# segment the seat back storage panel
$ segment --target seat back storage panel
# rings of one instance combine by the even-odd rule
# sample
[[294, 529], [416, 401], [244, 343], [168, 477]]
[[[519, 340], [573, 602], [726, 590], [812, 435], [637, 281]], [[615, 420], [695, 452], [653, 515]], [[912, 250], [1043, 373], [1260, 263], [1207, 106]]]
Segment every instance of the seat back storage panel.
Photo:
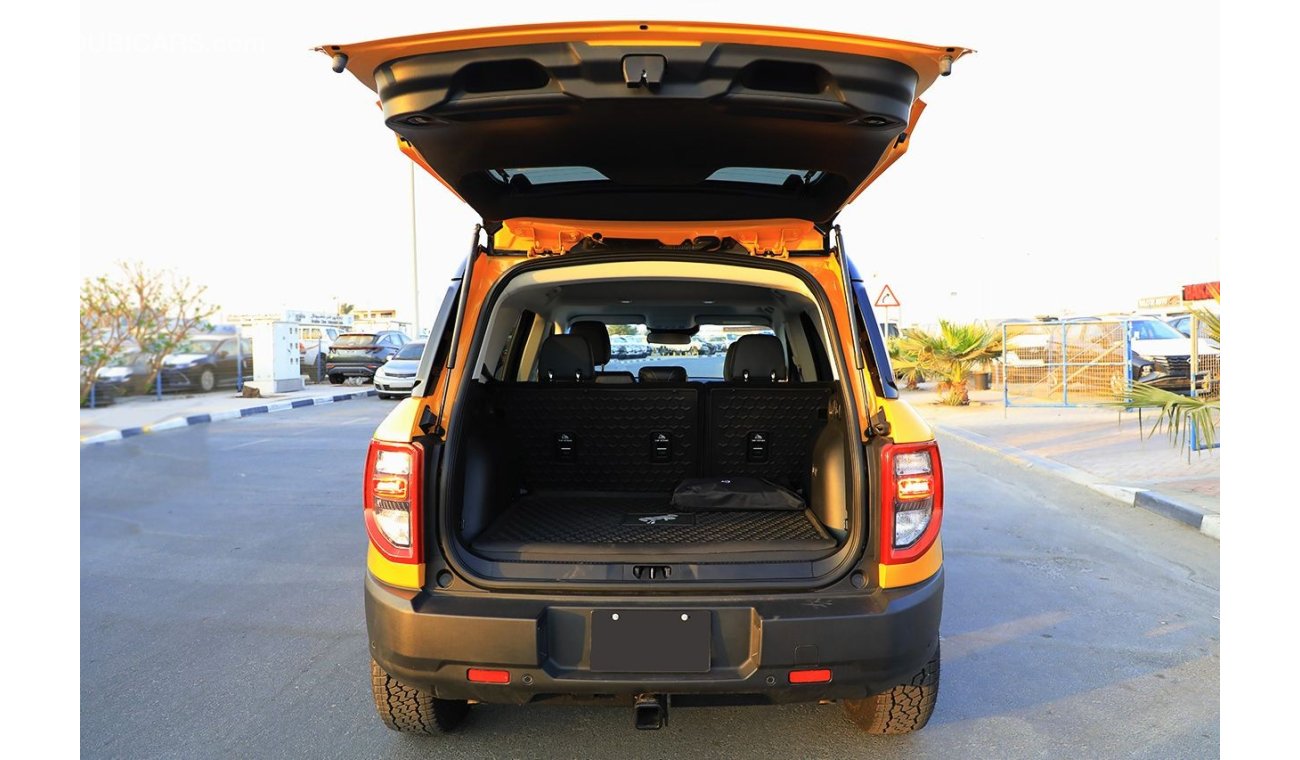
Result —
[[700, 389], [696, 385], [644, 388], [633, 385], [569, 385], [518, 383], [498, 386], [495, 393], [497, 405], [518, 457], [523, 485], [531, 491], [612, 491], [670, 493], [682, 479], [700, 474]]
[[755, 385], [726, 383], [709, 385], [707, 392], [706, 474], [721, 476], [748, 476], [761, 478], [805, 493], [811, 465], [811, 455], [818, 435], [826, 423], [828, 402], [833, 388], [830, 383], [766, 384]]

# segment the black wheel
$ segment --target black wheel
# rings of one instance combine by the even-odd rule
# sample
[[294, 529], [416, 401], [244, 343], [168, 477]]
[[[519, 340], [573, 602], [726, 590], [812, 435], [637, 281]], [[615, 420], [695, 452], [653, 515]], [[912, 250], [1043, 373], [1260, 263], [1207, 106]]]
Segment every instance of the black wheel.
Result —
[[204, 368], [201, 373], [198, 380], [198, 384], [201, 391], [206, 392], [210, 392], [215, 388], [216, 382], [215, 374], [211, 368]]
[[372, 690], [376, 708], [380, 718], [389, 729], [402, 732], [429, 735], [435, 735], [451, 731], [461, 724], [469, 712], [469, 704], [462, 700], [445, 700], [436, 698], [429, 692], [403, 683], [386, 672], [372, 658], [371, 662]]
[[343, 375], [339, 374], [330, 374], [329, 377], [329, 383], [336, 385], [342, 385], [345, 379]]
[[921, 729], [927, 724], [934, 710], [939, 686], [940, 668], [940, 654], [937, 642], [934, 656], [907, 684], [896, 686], [886, 692], [858, 700], [841, 700], [846, 716], [858, 727], [870, 734], [883, 735], [907, 734]]

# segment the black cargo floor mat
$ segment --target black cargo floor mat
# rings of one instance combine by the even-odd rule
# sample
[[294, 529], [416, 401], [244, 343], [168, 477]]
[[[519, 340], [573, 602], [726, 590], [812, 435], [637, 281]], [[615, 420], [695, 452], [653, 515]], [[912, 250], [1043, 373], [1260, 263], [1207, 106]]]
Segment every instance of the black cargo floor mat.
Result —
[[518, 500], [471, 544], [475, 552], [489, 558], [505, 560], [610, 560], [622, 555], [633, 559], [695, 557], [722, 554], [748, 554], [781, 553], [780, 559], [804, 559], [823, 555], [837, 546], [809, 510], [785, 511], [685, 511], [671, 509], [668, 495], [602, 494], [532, 494]]

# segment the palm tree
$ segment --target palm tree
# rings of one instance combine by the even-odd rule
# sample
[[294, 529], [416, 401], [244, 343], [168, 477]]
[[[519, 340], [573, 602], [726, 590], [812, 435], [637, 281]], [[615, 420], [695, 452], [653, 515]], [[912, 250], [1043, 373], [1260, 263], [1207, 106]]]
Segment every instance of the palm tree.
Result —
[[917, 346], [914, 341], [910, 341], [901, 336], [888, 339], [888, 350], [891, 366], [897, 378], [903, 379], [908, 390], [916, 390], [920, 382], [926, 379], [917, 351]]
[[941, 320], [939, 333], [932, 333], [916, 328], [907, 328], [898, 341], [898, 353], [905, 363], [900, 369], [940, 380], [941, 402], [950, 405], [966, 405], [970, 403], [968, 384], [970, 374], [983, 368], [1002, 352], [1000, 332], [978, 323], [960, 324]]

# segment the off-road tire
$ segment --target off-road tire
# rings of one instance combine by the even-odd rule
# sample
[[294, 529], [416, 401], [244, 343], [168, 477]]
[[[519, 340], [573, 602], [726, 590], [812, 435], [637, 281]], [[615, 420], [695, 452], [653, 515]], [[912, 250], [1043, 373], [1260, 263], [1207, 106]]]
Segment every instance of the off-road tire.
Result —
[[469, 711], [469, 704], [462, 700], [445, 700], [436, 698], [429, 692], [404, 683], [387, 673], [372, 658], [371, 662], [372, 690], [376, 708], [380, 718], [388, 728], [401, 732], [428, 735], [436, 735], [452, 731], [463, 722]]
[[330, 383], [336, 385], [340, 385], [344, 383], [345, 379], [344, 375], [338, 374], [331, 374], [328, 379]]
[[210, 392], [216, 388], [216, 379], [214, 371], [210, 368], [206, 368], [201, 371], [198, 382], [200, 390], [204, 392]]
[[922, 729], [928, 722], [934, 710], [939, 686], [940, 666], [940, 654], [937, 642], [933, 657], [907, 684], [896, 686], [886, 692], [858, 700], [842, 700], [841, 704], [848, 719], [867, 733], [878, 735], [891, 735], [906, 734]]

